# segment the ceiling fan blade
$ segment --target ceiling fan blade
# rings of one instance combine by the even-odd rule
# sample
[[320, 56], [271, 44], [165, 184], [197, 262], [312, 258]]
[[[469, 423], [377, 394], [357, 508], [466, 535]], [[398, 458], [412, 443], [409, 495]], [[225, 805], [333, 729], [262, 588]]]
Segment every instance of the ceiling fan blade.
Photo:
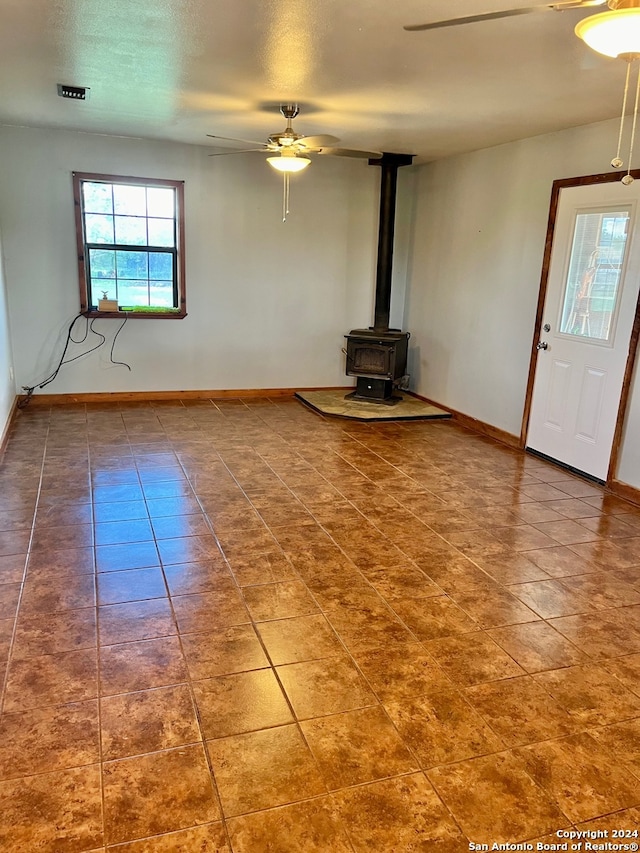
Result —
[[486, 13], [424, 24], [410, 25], [404, 26], [403, 29], [407, 31], [422, 31], [449, 27], [467, 24], [500, 19], [538, 12], [546, 12], [553, 8], [552, 6], [537, 6], [517, 9]]
[[243, 149], [227, 151], [208, 154], [209, 157], [225, 156], [244, 153], [257, 152], [266, 152], [269, 150], [261, 146], [261, 148]]
[[243, 144], [256, 145], [264, 146], [264, 143], [259, 141], [253, 140], [247, 140], [243, 139], [226, 137], [217, 135], [209, 134], [205, 134], [210, 138], [241, 143]]
[[296, 144], [306, 148], [320, 148], [330, 146], [340, 141], [339, 138], [328, 134], [319, 134], [321, 135], [307, 136], [299, 139]]
[[316, 153], [323, 155], [347, 157], [357, 158], [376, 159], [382, 157], [382, 152], [368, 151], [354, 149], [330, 147], [324, 147], [318, 149]]
[[442, 28], [519, 16], [531, 13], [553, 11], [561, 11], [594, 7], [606, 5], [607, 0], [557, 0], [559, 2], [545, 5], [492, 12], [424, 24], [403, 26], [405, 31], [422, 31]]

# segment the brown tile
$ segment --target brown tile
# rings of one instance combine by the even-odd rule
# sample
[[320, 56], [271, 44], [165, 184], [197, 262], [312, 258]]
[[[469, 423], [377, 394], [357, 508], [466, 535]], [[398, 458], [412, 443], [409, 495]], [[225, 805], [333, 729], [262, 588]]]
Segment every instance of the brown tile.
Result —
[[159, 639], [145, 640], [101, 647], [99, 651], [100, 657], [101, 696], [129, 692], [185, 682], [189, 676], [177, 636], [167, 636]]
[[476, 843], [513, 843], [557, 831], [570, 825], [556, 804], [555, 799], [532, 780], [523, 761], [507, 751], [496, 755], [484, 756], [444, 767], [434, 768], [428, 772], [428, 777], [466, 835]]
[[178, 633], [168, 599], [151, 599], [143, 601], [102, 606], [98, 608], [99, 630], [100, 644], [104, 646], [119, 643], [167, 636]]
[[87, 702], [42, 708], [19, 713], [5, 713], [0, 719], [0, 780], [92, 764], [100, 761], [98, 713], [97, 700]]
[[194, 682], [193, 689], [204, 734], [208, 738], [221, 738], [250, 731], [284, 725], [293, 722], [293, 715], [271, 668], [253, 671], [222, 676]]
[[372, 707], [301, 722], [302, 732], [315, 757], [322, 775], [330, 791], [410, 772], [418, 769], [417, 763], [409, 752], [389, 719], [380, 707]]
[[457, 853], [468, 848], [467, 841], [423, 774], [414, 774], [394, 779], [390, 779], [344, 791], [334, 797], [339, 815], [347, 828], [354, 850], [358, 853], [402, 853], [427, 853], [432, 850], [441, 853]]
[[252, 625], [238, 625], [204, 633], [186, 634], [182, 636], [182, 644], [191, 679], [202, 679], [269, 667], [269, 662]]
[[462, 610], [447, 596], [440, 596], [419, 600], [401, 599], [393, 601], [393, 607], [398, 616], [416, 636], [420, 641], [426, 641], [441, 637], [457, 635], [477, 630], [478, 626], [476, 622]]
[[[601, 835], [592, 837], [601, 839], [612, 838], [613, 834], [612, 830], [617, 830], [622, 829], [624, 835], [618, 836], [618, 841], [613, 843], [629, 843], [632, 838], [635, 843], [637, 837], [633, 835], [640, 821], [640, 808], [635, 807], [616, 812], [615, 815], [609, 815], [601, 817], [582, 823], [576, 825], [577, 830], [590, 831], [601, 831]], [[596, 841], [595, 843], [607, 843], [603, 841]]]
[[310, 615], [260, 624], [258, 630], [273, 664], [277, 665], [344, 654], [343, 647], [323, 615]]
[[529, 676], [524, 676], [467, 688], [464, 692], [467, 699], [484, 718], [507, 746], [512, 747], [541, 741], [570, 734], [576, 731], [578, 724], [542, 687]]
[[504, 748], [504, 744], [460, 692], [451, 687], [445, 687], [438, 691], [433, 691], [427, 696], [385, 702], [385, 708], [404, 741], [417, 756], [423, 768], [444, 764], [499, 751]]
[[211, 534], [211, 528], [205, 516], [201, 513], [194, 514], [156, 517], [152, 519], [153, 530], [156, 540], [171, 539], [193, 536], [207, 536]]
[[347, 657], [308, 661], [277, 667], [277, 673], [298, 719], [310, 718], [365, 707], [375, 703], [375, 697], [362, 678], [355, 667]]
[[[38, 528], [34, 530], [30, 545], [31, 551], [36, 551], [53, 548], [58, 549], [73, 549], [93, 546], [93, 529], [91, 524], [72, 524], [51, 528]], [[7, 534], [0, 534], [1, 537]]]
[[428, 695], [452, 684], [448, 678], [420, 643], [403, 643], [366, 651], [357, 651], [353, 653], [357, 664], [367, 681], [382, 702]]
[[525, 554], [513, 553], [512, 555], [504, 556], [499, 558], [479, 561], [480, 567], [494, 580], [502, 584], [513, 584], [548, 579], [548, 574], [533, 563]]
[[622, 768], [628, 767], [636, 777], [640, 774], [640, 719], [636, 718], [628, 721], [590, 730], [589, 734], [598, 744], [600, 748], [606, 751], [609, 756], [614, 758], [614, 764]]
[[13, 660], [8, 667], [4, 711], [8, 712], [90, 699], [98, 696], [98, 670], [97, 653], [95, 648], [29, 658], [24, 660]]
[[579, 523], [570, 519], [560, 521], [553, 521], [538, 523], [535, 525], [536, 529], [544, 533], [562, 545], [568, 545], [592, 541], [598, 537], [598, 534]]
[[517, 751], [533, 780], [549, 793], [568, 817], [575, 822], [587, 820], [623, 808], [638, 804], [638, 779], [630, 776], [628, 769], [611, 761], [611, 752], [596, 742], [588, 733], [584, 732], [564, 738], [521, 748]]
[[193, 495], [184, 494], [171, 497], [147, 499], [146, 504], [149, 515], [152, 519], [157, 518], [195, 513], [200, 511], [199, 505]]
[[220, 555], [220, 549], [212, 533], [204, 535], [198, 535], [158, 540], [157, 545], [162, 565], [182, 564], [192, 562], [206, 561], [210, 559], [217, 559]]
[[102, 545], [96, 547], [96, 565], [98, 572], [109, 572], [130, 569], [155, 567], [160, 565], [158, 554], [154, 542], [141, 542], [124, 544]]
[[[15, 530], [11, 531], [0, 532], [0, 556], [5, 556], [26, 554], [29, 544], [31, 533], [29, 530]], [[50, 547], [55, 540], [49, 540]]]
[[215, 822], [183, 830], [128, 843], [109, 849], [118, 853], [197, 853], [231, 853], [226, 841], [226, 836], [221, 822]]
[[585, 726], [605, 725], [635, 717], [640, 715], [640, 698], [629, 691], [613, 676], [600, 666], [590, 665], [588, 666], [576, 666], [537, 674], [533, 676], [537, 682], [573, 716]]
[[236, 556], [230, 562], [231, 568], [238, 584], [243, 587], [252, 585], [276, 582], [295, 577], [295, 571], [291, 563], [281, 550], [247, 556]]
[[0, 619], [14, 619], [16, 615], [18, 603], [22, 588], [22, 583], [4, 583], [0, 585]]
[[320, 797], [308, 801], [257, 812], [228, 820], [227, 826], [235, 853], [256, 853], [263, 850], [275, 853], [297, 853], [301, 851], [308, 853], [353, 853], [345, 828], [337, 815], [337, 811], [330, 797]]
[[526, 671], [530, 673], [559, 668], [586, 662], [587, 656], [545, 621], [540, 621], [492, 629], [486, 632], [496, 642]]
[[99, 767], [94, 765], [25, 777], [0, 783], [0, 799], [3, 803], [3, 819], [0, 825], [0, 848], [5, 853], [23, 853], [36, 850], [40, 853], [79, 853], [95, 848], [103, 843], [100, 779]]
[[509, 586], [509, 590], [536, 613], [544, 619], [593, 611], [594, 607], [589, 599], [564, 587], [560, 581], [554, 580], [549, 580]]
[[172, 596], [172, 602], [180, 633], [204, 632], [224, 627], [243, 624], [250, 621], [240, 593], [230, 584], [225, 584], [221, 581], [214, 591], [190, 595]]
[[201, 738], [189, 687], [185, 684], [104, 697], [101, 701], [101, 732], [103, 756], [104, 761], [163, 750], [196, 742]]
[[638, 695], [640, 695], [640, 654], [636, 654], [616, 658], [612, 660], [604, 661], [601, 664], [606, 671], [612, 674], [627, 688]]
[[238, 735], [206, 742], [224, 813], [228, 817], [295, 802], [325, 793], [326, 789], [309, 750], [296, 725], [291, 725]]
[[246, 587], [242, 593], [252, 618], [258, 622], [319, 613], [319, 608], [309, 593], [305, 584], [301, 581], [292, 580], [273, 584]]
[[42, 614], [68, 610], [73, 610], [95, 606], [95, 581], [93, 573], [66, 576], [59, 578], [46, 576], [42, 577], [29, 575], [25, 583], [21, 603], [21, 614], [26, 615]]
[[365, 572], [367, 579], [384, 599], [392, 603], [395, 599], [412, 598], [422, 598], [442, 595], [443, 589], [417, 568], [405, 565], [382, 568], [376, 568]]
[[455, 592], [451, 594], [451, 599], [463, 610], [470, 615], [481, 628], [488, 628], [530, 622], [539, 620], [539, 616], [527, 607], [509, 592], [500, 588], [473, 592]]
[[18, 619], [13, 650], [13, 659], [21, 659], [48, 654], [53, 655], [61, 652], [96, 647], [96, 613], [95, 608], [85, 608], [48, 614], [45, 620], [39, 614], [25, 616]]
[[627, 616], [628, 610], [605, 610], [595, 615], [579, 615], [550, 620], [550, 624], [592, 659], [608, 658], [640, 651], [640, 630], [629, 623]]
[[26, 557], [25, 553], [14, 555], [0, 556], [0, 584], [22, 582], [25, 569]]
[[49, 577], [57, 579], [63, 576], [84, 574], [94, 572], [94, 548], [75, 548], [77, 549], [57, 550], [53, 549], [30, 553], [27, 565], [27, 579], [32, 579], [36, 577]]
[[478, 683], [513, 677], [524, 674], [522, 669], [503, 649], [498, 646], [486, 632], [476, 632], [455, 637], [446, 637], [428, 642], [426, 646], [427, 650], [454, 683], [466, 686]]
[[219, 819], [220, 815], [207, 762], [201, 745], [191, 745], [167, 751], [109, 762], [103, 766], [105, 837], [108, 845], [191, 827]]
[[102, 522], [95, 524], [95, 538], [97, 546], [153, 541], [154, 537], [150, 522], [145, 518], [116, 521]]
[[633, 585], [622, 580], [607, 572], [595, 572], [590, 574], [563, 578], [561, 582], [563, 587], [584, 597], [588, 598], [593, 607], [599, 609], [626, 606], [640, 603], [640, 589], [635, 589]]
[[94, 504], [93, 511], [96, 524], [123, 521], [127, 521], [147, 518], [147, 506], [143, 500], [119, 501], [111, 503], [102, 502]]
[[550, 548], [528, 551], [525, 556], [542, 570], [552, 577], [560, 578], [567, 576], [585, 574], [597, 570], [598, 566], [595, 562], [579, 555], [569, 548], [564, 546], [558, 546]]
[[219, 587], [221, 580], [224, 587], [228, 587], [232, 581], [232, 576], [225, 561], [220, 554], [218, 559], [195, 563], [177, 564], [163, 567], [164, 572], [170, 592], [172, 596], [214, 591]]
[[136, 483], [112, 485], [98, 485], [93, 488], [93, 499], [95, 503], [106, 503], [127, 501], [127, 502], [143, 500], [144, 496], [140, 485]]
[[97, 578], [98, 592], [98, 604], [105, 605], [137, 601], [156, 598], [162, 598], [167, 596], [167, 590], [161, 568], [150, 568], [148, 569], [126, 570], [118, 572], [99, 573]]

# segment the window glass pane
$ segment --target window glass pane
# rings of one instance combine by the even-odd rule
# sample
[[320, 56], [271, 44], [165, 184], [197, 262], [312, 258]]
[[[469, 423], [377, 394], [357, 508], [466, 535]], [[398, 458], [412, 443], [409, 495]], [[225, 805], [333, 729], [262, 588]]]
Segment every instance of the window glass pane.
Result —
[[92, 277], [91, 281], [92, 303], [97, 306], [98, 300], [102, 298], [113, 299], [117, 299], [117, 283], [115, 279], [99, 278]]
[[173, 280], [173, 255], [168, 253], [149, 252], [149, 277], [155, 279]]
[[93, 279], [98, 278], [114, 279], [116, 277], [115, 262], [115, 252], [112, 250], [89, 249], [89, 254], [91, 275]]
[[146, 190], [144, 186], [123, 185], [115, 184], [113, 188], [115, 214], [138, 216], [146, 216]]
[[148, 218], [149, 240], [149, 245], [156, 246], [162, 246], [173, 247], [175, 244], [175, 239], [174, 224], [173, 220]]
[[146, 220], [145, 218], [123, 216], [115, 216], [115, 242], [127, 245], [147, 245]]
[[148, 285], [148, 281], [144, 280], [137, 281], [133, 280], [124, 282], [120, 280], [118, 283], [118, 300], [119, 306], [149, 306]]
[[176, 307], [174, 302], [173, 287], [171, 282], [163, 281], [150, 281], [150, 304], [155, 306], [170, 307]]
[[147, 187], [147, 215], [153, 217], [161, 217], [174, 219], [175, 213], [175, 191], [170, 188]]
[[108, 215], [92, 214], [85, 215], [85, 238], [87, 243], [114, 243], [114, 232], [113, 217]]
[[626, 248], [630, 215], [630, 211], [602, 211], [577, 214], [571, 256], [565, 288], [560, 321], [560, 331], [564, 334], [598, 340], [608, 341], [611, 336]]
[[112, 185], [104, 183], [83, 182], [84, 208], [87, 213], [113, 213]]
[[119, 279], [139, 279], [148, 277], [148, 256], [146, 252], [137, 252], [117, 251], [117, 275]]

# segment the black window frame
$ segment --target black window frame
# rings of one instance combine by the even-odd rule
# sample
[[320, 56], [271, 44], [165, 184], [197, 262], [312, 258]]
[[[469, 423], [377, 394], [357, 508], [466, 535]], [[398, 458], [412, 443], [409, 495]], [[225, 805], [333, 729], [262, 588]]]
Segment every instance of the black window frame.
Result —
[[[80, 312], [86, 316], [156, 319], [182, 319], [187, 316], [186, 305], [184, 220], [184, 181], [145, 178], [97, 173], [73, 172], [73, 183], [80, 295]], [[113, 243], [88, 243], [85, 238], [85, 217], [82, 187], [85, 182], [148, 187], [162, 187], [175, 189], [176, 207], [174, 220], [175, 234], [175, 247], [145, 245], [141, 246]], [[92, 293], [90, 263], [90, 249], [102, 250], [107, 249], [141, 253], [158, 252], [172, 255], [174, 308], [168, 309], [149, 307], [142, 311], [131, 310], [101, 311], [98, 306], [98, 294]]]

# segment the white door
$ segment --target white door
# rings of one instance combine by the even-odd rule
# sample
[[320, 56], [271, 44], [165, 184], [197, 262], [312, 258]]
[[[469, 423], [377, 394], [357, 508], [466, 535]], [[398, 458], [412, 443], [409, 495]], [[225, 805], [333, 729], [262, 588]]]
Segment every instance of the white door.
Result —
[[527, 447], [601, 480], [606, 481], [635, 312], [640, 278], [640, 234], [636, 234], [640, 180], [626, 187], [618, 182], [565, 188], [560, 191], [543, 315], [527, 439]]

